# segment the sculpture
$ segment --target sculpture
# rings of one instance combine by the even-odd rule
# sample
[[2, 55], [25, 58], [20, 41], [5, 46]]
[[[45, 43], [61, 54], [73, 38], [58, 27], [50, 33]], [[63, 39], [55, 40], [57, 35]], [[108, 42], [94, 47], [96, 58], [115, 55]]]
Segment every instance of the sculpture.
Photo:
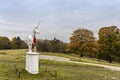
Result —
[[32, 47], [33, 39], [31, 35], [29, 35], [27, 40], [28, 48], [29, 48], [29, 52], [32, 52]]
[[39, 33], [38, 27], [37, 27], [33, 28], [33, 30], [32, 35], [29, 35], [27, 41], [28, 46], [29, 50], [29, 52], [32, 52], [32, 43], [34, 47], [34, 52], [36, 52], [36, 42], [37, 44], [36, 34], [40, 34]]
[[[38, 74], [39, 72], [39, 53], [36, 52], [36, 45], [37, 43], [36, 34], [39, 34], [39, 29], [38, 31], [39, 23], [38, 26], [33, 28], [33, 30], [32, 35], [29, 35], [27, 41], [28, 46], [29, 50], [29, 52], [26, 52], [26, 67], [25, 68], [29, 73], [34, 74]], [[34, 52], [32, 52], [32, 44], [34, 48]]]
[[34, 48], [34, 52], [36, 52], [36, 45], [37, 43], [36, 34], [40, 34], [39, 33], [38, 27], [35, 27], [33, 30], [33, 42]]

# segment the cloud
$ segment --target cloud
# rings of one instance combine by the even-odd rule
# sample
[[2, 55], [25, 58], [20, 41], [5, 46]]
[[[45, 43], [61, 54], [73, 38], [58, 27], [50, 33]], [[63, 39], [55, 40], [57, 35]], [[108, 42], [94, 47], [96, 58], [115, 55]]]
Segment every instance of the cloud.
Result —
[[17, 36], [17, 35], [22, 37], [24, 38], [31, 34], [33, 27], [37, 26], [39, 20], [42, 20], [39, 29], [41, 33], [39, 36], [39, 38], [46, 39], [52, 39], [55, 37], [62, 40], [66, 42], [69, 42], [69, 38], [74, 30], [81, 27], [91, 29], [89, 30], [93, 31], [96, 37], [98, 32], [101, 27], [113, 25], [120, 26], [119, 19], [120, 21], [120, 4], [119, 6], [120, 1], [118, 0], [111, 1], [107, 0], [34, 0], [2, 0], [4, 1], [0, 1], [0, 35], [5, 35], [10, 37]]

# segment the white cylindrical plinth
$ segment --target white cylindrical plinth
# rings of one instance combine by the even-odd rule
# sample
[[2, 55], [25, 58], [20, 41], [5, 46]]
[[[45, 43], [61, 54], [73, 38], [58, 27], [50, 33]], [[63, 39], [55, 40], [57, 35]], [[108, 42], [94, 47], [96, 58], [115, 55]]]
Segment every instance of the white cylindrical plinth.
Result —
[[26, 52], [26, 69], [29, 73], [34, 74], [38, 74], [39, 72], [39, 54], [35, 52]]

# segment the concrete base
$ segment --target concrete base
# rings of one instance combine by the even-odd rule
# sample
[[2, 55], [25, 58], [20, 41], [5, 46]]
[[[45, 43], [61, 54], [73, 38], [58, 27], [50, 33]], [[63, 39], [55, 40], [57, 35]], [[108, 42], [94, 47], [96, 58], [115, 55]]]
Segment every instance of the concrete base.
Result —
[[26, 52], [26, 68], [25, 68], [29, 73], [34, 74], [38, 74], [39, 72], [39, 54], [36, 52]]

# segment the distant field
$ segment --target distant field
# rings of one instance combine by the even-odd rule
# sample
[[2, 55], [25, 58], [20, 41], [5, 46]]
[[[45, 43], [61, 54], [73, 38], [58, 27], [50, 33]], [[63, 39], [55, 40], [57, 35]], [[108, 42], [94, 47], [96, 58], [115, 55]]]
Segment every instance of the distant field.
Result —
[[[36, 75], [32, 75], [26, 72], [24, 68], [25, 68], [25, 52], [28, 50], [1, 50], [0, 53], [0, 80], [120, 80], [120, 72], [115, 71], [111, 71], [111, 70], [99, 67], [93, 66], [84, 65], [80, 64], [75, 64], [63, 62], [52, 61], [46, 60], [40, 60], [40, 64], [39, 69], [40, 73]], [[41, 54], [51, 55], [71, 57], [71, 55], [67, 55], [59, 53], [45, 53], [41, 52]]]

